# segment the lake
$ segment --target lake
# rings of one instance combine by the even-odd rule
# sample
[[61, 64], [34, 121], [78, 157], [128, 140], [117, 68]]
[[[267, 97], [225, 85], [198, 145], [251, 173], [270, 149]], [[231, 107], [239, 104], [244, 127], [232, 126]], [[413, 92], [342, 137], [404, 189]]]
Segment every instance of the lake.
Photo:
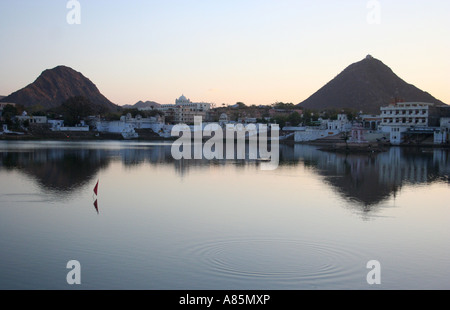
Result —
[[[257, 160], [173, 160], [170, 142], [108, 142], [0, 142], [0, 289], [64, 289], [237, 290], [392, 289], [450, 289], [450, 182], [450, 157], [447, 149], [394, 148], [383, 153], [366, 155], [328, 153], [307, 145], [280, 145], [280, 166], [274, 171], [262, 171]], [[67, 262], [78, 260], [81, 266], [81, 286], [72, 286], [67, 283]], [[377, 260], [381, 267], [381, 285], [369, 285], [367, 262]], [[92, 190], [99, 180], [98, 197]]]

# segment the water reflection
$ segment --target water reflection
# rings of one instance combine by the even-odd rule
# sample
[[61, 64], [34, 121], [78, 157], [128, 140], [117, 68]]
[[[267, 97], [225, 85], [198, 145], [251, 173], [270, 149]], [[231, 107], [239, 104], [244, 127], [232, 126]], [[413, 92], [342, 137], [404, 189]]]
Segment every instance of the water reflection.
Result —
[[[371, 207], [396, 194], [406, 184], [420, 185], [435, 182], [449, 182], [450, 167], [448, 150], [438, 149], [421, 149], [391, 148], [385, 153], [368, 155], [328, 153], [313, 146], [299, 145], [280, 145], [280, 169], [295, 169], [299, 166], [304, 167], [319, 175], [344, 198], [355, 202], [366, 211], [370, 211]], [[173, 166], [178, 175], [182, 178], [192, 170], [205, 169], [213, 165], [234, 165], [237, 169], [251, 165], [258, 167], [259, 161], [231, 161], [185, 160], [177, 161], [172, 158], [170, 144], [142, 143], [113, 143], [105, 142], [97, 144], [16, 143], [0, 144], [0, 170], [17, 170], [34, 179], [42, 190], [69, 194], [82, 189], [92, 183], [102, 169], [106, 169], [111, 163], [120, 161], [124, 167], [133, 168], [144, 164]], [[94, 204], [97, 211], [99, 207]]]
[[96, 199], [93, 205], [94, 205], [95, 211], [96, 209], [97, 214], [99, 214], [98, 201], [97, 199]]
[[0, 169], [12, 170], [16, 169], [34, 179], [44, 191], [54, 191], [69, 194], [74, 191], [87, 184], [96, 176], [100, 169], [107, 167], [109, 161], [108, 156], [103, 150], [83, 149], [66, 149], [62, 148], [54, 149], [45, 149], [40, 148], [34, 149], [0, 152]]
[[449, 182], [450, 166], [448, 150], [438, 149], [404, 148], [390, 148], [387, 152], [369, 155], [351, 154], [344, 154], [323, 152], [313, 147], [294, 145], [294, 157], [303, 161], [305, 166], [312, 167], [316, 172], [324, 177], [326, 182], [338, 190], [340, 194], [350, 200], [354, 200], [368, 209], [395, 194], [405, 185], [424, 185], [435, 182]]

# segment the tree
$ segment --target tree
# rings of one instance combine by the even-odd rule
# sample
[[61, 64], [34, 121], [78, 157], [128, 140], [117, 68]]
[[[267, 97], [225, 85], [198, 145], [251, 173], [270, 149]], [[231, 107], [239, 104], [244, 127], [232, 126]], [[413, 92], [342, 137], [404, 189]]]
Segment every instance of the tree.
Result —
[[341, 135], [343, 140], [345, 141], [346, 149], [347, 150], [349, 149], [348, 142], [351, 136], [349, 132], [348, 131], [344, 131]]
[[14, 106], [10, 104], [8, 104], [3, 108], [3, 112], [2, 114], [5, 118], [7, 117], [11, 118], [17, 115], [18, 115], [18, 109]]
[[281, 129], [286, 126], [286, 122], [288, 117], [283, 115], [278, 115], [274, 117], [274, 119], [275, 123], [279, 124], [280, 129]]
[[4, 123], [9, 127], [11, 128], [13, 124], [13, 118], [19, 114], [18, 110], [15, 106], [8, 104], [3, 108], [3, 110], [2, 115], [4, 119]]
[[83, 119], [88, 116], [92, 115], [93, 111], [92, 104], [90, 100], [86, 98], [81, 96], [79, 96], [70, 98], [63, 103], [60, 108], [63, 116], [64, 121], [67, 126], [74, 126], [80, 122]]
[[272, 105], [274, 109], [280, 109], [291, 110], [296, 108], [294, 104], [292, 103], [285, 103], [281, 102], [277, 102]]
[[293, 112], [288, 116], [287, 120], [291, 125], [295, 126], [299, 124], [302, 120], [302, 119], [301, 115], [297, 112]]

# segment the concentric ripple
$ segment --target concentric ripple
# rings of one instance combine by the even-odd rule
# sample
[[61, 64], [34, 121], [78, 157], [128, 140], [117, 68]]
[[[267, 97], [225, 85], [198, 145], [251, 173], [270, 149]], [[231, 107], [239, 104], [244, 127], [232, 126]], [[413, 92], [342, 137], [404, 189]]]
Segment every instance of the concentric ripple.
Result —
[[359, 259], [355, 251], [338, 245], [324, 242], [318, 243], [313, 243], [301, 240], [271, 239], [234, 239], [230, 240], [211, 241], [193, 245], [185, 249], [184, 257], [188, 260], [195, 260], [203, 266], [202, 272], [208, 273], [216, 277], [225, 277], [243, 280], [264, 280], [287, 284], [312, 282], [320, 284], [322, 280], [324, 284], [342, 283], [351, 278], [364, 276], [361, 272], [364, 262], [358, 263]]

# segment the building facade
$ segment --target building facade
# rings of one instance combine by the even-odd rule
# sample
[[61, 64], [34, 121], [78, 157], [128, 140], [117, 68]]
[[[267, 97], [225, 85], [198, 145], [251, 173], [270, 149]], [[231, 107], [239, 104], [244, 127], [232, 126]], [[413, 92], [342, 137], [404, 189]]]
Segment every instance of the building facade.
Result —
[[434, 143], [437, 144], [448, 144], [450, 141], [450, 117], [442, 117], [440, 120], [440, 128], [435, 131], [434, 134]]
[[47, 117], [45, 116], [34, 116], [22, 115], [20, 116], [16, 116], [16, 118], [18, 121], [24, 123], [22, 122], [28, 121], [30, 125], [31, 124], [40, 124], [42, 125], [47, 124]]
[[167, 104], [161, 105], [160, 109], [165, 115], [167, 120], [173, 121], [175, 123], [194, 124], [194, 116], [201, 116], [204, 120], [207, 118], [207, 114], [211, 108], [211, 103], [202, 103], [190, 102], [192, 101], [183, 95], [175, 100], [175, 104]]
[[400, 103], [393, 104], [386, 107], [381, 107], [381, 116], [382, 120], [380, 125], [383, 127], [396, 126], [410, 127], [412, 126], [423, 127], [436, 126], [437, 123], [433, 116], [434, 113], [433, 104], [431, 103], [413, 102], [402, 102]]
[[416, 102], [399, 102], [385, 107], [381, 107], [381, 116], [382, 120], [379, 127], [382, 132], [390, 133], [390, 143], [396, 145], [403, 143], [407, 132], [425, 133], [434, 127], [438, 127], [440, 118], [439, 115], [439, 110], [432, 103]]

